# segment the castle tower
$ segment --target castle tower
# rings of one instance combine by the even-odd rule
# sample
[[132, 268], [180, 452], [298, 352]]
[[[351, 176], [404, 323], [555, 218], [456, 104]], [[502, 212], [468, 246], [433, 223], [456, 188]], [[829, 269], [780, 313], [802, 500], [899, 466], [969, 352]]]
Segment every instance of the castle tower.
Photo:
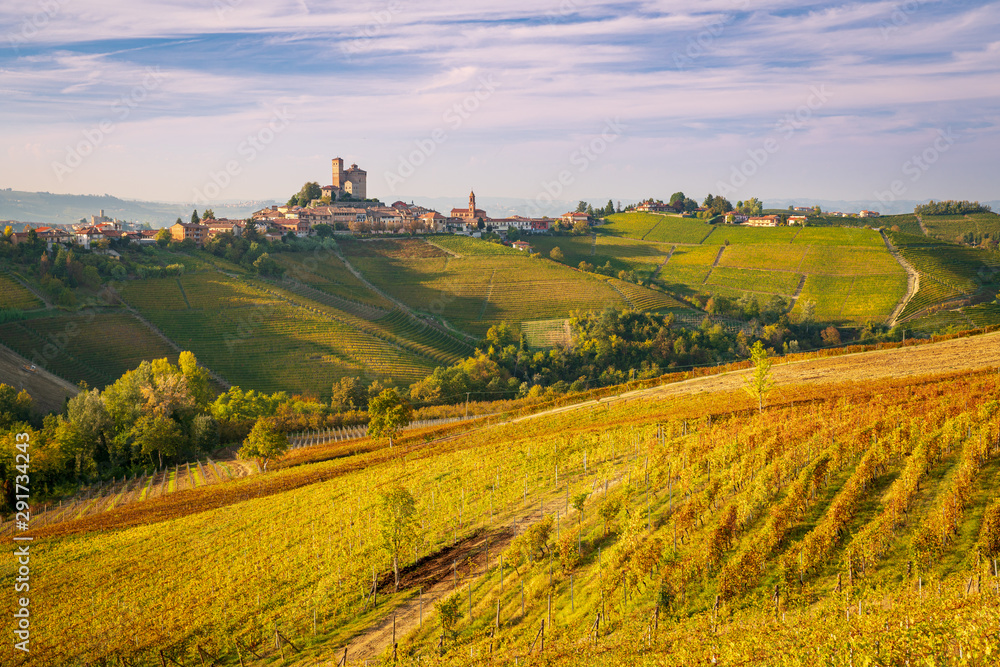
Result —
[[336, 192], [338, 190], [344, 188], [344, 160], [340, 157], [332, 159], [332, 184]]

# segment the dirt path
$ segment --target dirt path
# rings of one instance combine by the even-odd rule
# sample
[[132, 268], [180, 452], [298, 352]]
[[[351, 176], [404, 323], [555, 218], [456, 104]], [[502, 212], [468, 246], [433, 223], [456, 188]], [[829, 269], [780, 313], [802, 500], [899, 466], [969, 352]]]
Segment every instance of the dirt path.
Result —
[[921, 230], [925, 236], [931, 236], [923, 221], [921, 215], [915, 214], [917, 220]]
[[702, 284], [707, 284], [711, 276], [712, 272], [718, 265], [725, 250], [727, 246], [721, 246], [717, 255], [707, 275]]
[[[476, 581], [496, 565], [498, 556], [507, 548], [514, 537], [539, 520], [541, 509], [537, 506], [523, 510], [516, 518], [492, 530], [475, 535], [454, 546], [443, 549], [412, 567], [400, 572], [400, 590], [419, 590], [423, 593], [388, 611], [382, 619], [351, 641], [347, 648], [349, 663], [355, 664], [378, 657], [392, 644], [394, 622], [397, 643], [421, 623], [421, 616], [425, 622], [434, 622], [434, 604], [456, 590], [456, 564], [458, 564], [457, 590], [463, 590], [468, 583]], [[541, 511], [547, 516], [565, 508], [563, 499], [556, 494], [543, 499]], [[462, 566], [471, 560], [473, 571], [462, 571]], [[512, 571], [511, 584], [517, 579]]]
[[662, 269], [667, 263], [670, 259], [674, 253], [677, 247], [675, 244], [670, 250], [661, 264], [657, 268], [651, 276], [650, 278], [651, 280], [657, 278]]
[[800, 279], [799, 283], [794, 293], [791, 298], [790, 304], [789, 311], [794, 308], [803, 290], [806, 279], [806, 275], [802, 275]]
[[907, 291], [904, 297], [899, 302], [887, 321], [890, 327], [896, 324], [900, 315], [903, 311], [910, 300], [917, 292], [920, 286], [920, 275], [902, 256], [889, 239], [883, 230], [879, 231], [888, 250], [907, 273]]

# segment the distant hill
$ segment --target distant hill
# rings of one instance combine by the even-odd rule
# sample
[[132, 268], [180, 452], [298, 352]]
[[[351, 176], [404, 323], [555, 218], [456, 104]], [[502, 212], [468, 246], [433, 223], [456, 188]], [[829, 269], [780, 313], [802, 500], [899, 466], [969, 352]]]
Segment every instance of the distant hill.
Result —
[[[174, 223], [177, 218], [188, 219], [194, 207], [190, 204], [166, 202], [153, 202], [121, 199], [110, 195], [68, 195], [43, 192], [29, 192], [9, 190], [0, 190], [0, 220], [6, 220], [52, 224], [69, 224], [96, 214], [103, 210], [107, 216], [124, 220], [150, 223], [154, 228]], [[254, 211], [277, 202], [268, 200], [212, 204], [217, 217], [246, 218]]]

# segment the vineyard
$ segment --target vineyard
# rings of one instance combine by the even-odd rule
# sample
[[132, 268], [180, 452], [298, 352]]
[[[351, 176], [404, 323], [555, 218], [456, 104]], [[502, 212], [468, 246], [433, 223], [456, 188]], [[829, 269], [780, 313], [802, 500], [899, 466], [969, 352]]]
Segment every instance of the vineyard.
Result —
[[970, 232], [976, 235], [984, 235], [988, 234], [994, 239], [1000, 238], [1000, 215], [993, 213], [976, 213], [965, 215], [923, 215], [922, 219], [929, 234], [944, 241], [961, 243], [965, 234]]
[[136, 318], [124, 312], [91, 312], [79, 315], [65, 315], [0, 324], [0, 339], [19, 354], [58, 376], [86, 382], [92, 387], [104, 387], [145, 360], [167, 357], [176, 364], [177, 353]]
[[31, 310], [40, 308], [44, 305], [39, 298], [6, 273], [0, 272], [0, 310], [6, 309], [17, 310]]
[[680, 217], [639, 212], [616, 213], [607, 217], [608, 223], [599, 228], [600, 233], [661, 243], [676, 243], [699, 244], [712, 232], [712, 226], [700, 220]]
[[122, 293], [124, 299], [139, 310], [178, 345], [193, 351], [204, 364], [234, 384], [267, 392], [286, 390], [310, 392], [320, 395], [327, 393], [333, 382], [342, 377], [384, 378], [403, 383], [411, 383], [427, 375], [437, 365], [451, 363], [460, 358], [464, 346], [445, 334], [407, 322], [405, 317], [384, 310], [382, 325], [284, 287], [259, 281], [237, 280], [219, 273], [200, 273], [153, 281], [133, 281]]
[[[150, 499], [171, 509], [147, 525], [102, 533], [37, 531], [32, 547], [33, 601], [31, 660], [46, 664], [210, 664], [275, 665], [282, 654], [302, 664], [319, 661], [361, 664], [391, 647], [390, 633], [371, 640], [375, 628], [399, 616], [399, 663], [508, 664], [541, 655], [548, 664], [631, 664], [646, 659], [661, 664], [901, 664], [930, 658], [937, 664], [990, 665], [1000, 646], [996, 630], [1000, 512], [994, 492], [1000, 471], [1000, 368], [943, 377], [778, 387], [762, 414], [743, 392], [696, 393], [595, 404], [426, 442], [416, 438], [395, 448], [330, 446], [330, 460]], [[402, 586], [395, 592], [389, 555], [379, 547], [379, 492], [398, 483], [414, 494], [418, 538], [402, 552]], [[186, 476], [215, 474], [194, 468], [151, 480], [168, 487]], [[446, 600], [455, 610], [453, 623], [444, 629], [434, 603]], [[227, 497], [201, 512], [199, 497]], [[13, 586], [13, 569], [6, 569], [0, 585]], [[7, 596], [2, 610], [10, 620], [13, 601]]]

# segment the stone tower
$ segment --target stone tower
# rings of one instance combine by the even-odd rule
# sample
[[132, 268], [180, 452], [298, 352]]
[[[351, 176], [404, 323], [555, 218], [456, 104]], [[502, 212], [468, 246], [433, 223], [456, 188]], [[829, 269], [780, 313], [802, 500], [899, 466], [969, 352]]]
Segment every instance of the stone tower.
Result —
[[344, 160], [340, 157], [332, 159], [332, 184], [336, 192], [338, 190], [343, 188], [344, 184]]
[[469, 218], [476, 218], [476, 207], [475, 196], [474, 191], [470, 191], [469, 202]]

